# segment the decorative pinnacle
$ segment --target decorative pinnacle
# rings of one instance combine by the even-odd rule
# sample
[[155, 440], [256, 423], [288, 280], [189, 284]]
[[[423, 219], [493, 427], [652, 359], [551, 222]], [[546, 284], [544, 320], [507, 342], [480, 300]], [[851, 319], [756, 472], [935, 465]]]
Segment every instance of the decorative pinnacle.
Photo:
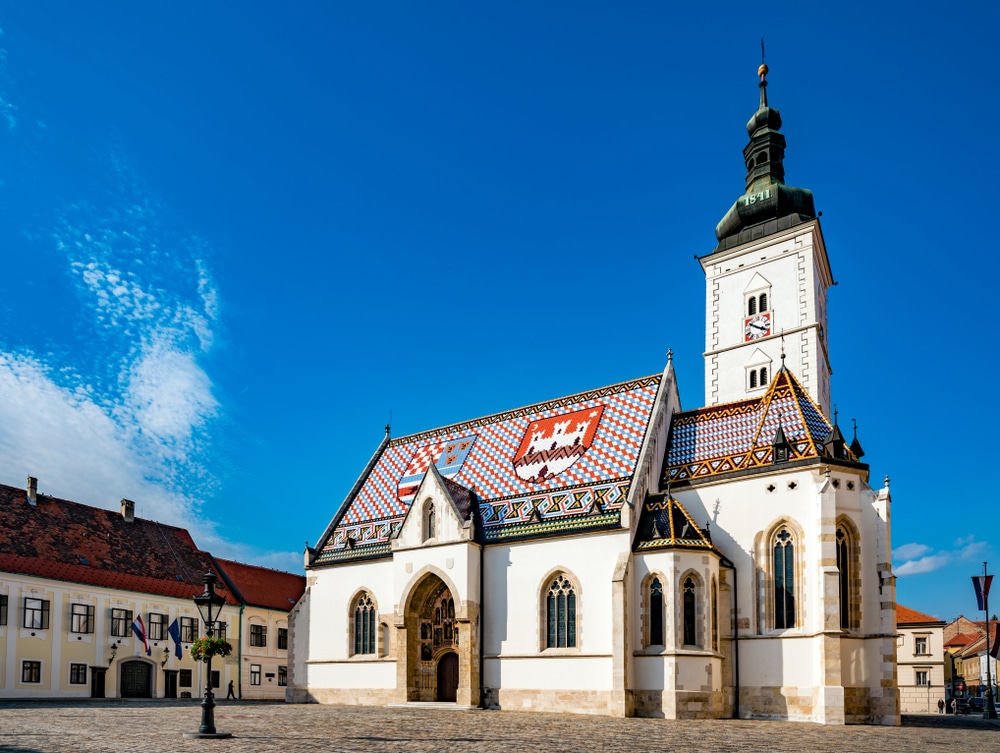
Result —
[[757, 74], [763, 82], [769, 70], [768, 66], [765, 64], [761, 64], [758, 69]]
[[668, 348], [668, 350], [666, 354], [668, 364], [672, 363], [673, 357], [673, 353], [672, 349]]

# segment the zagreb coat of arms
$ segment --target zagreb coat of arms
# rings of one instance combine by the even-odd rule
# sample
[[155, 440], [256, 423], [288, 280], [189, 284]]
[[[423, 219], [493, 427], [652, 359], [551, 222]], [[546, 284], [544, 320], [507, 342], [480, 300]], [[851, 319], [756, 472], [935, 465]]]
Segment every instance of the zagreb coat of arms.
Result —
[[526, 430], [513, 461], [515, 472], [519, 478], [533, 484], [540, 484], [562, 473], [579, 460], [590, 448], [604, 409], [603, 404], [569, 413], [532, 421]]

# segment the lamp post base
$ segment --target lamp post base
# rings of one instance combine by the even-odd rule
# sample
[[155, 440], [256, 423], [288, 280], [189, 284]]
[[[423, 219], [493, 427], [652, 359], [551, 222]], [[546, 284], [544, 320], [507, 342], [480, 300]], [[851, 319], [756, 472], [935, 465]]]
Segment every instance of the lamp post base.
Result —
[[189, 739], [223, 739], [232, 738], [232, 733], [224, 732], [209, 733], [193, 732], [186, 732], [181, 734], [182, 736]]

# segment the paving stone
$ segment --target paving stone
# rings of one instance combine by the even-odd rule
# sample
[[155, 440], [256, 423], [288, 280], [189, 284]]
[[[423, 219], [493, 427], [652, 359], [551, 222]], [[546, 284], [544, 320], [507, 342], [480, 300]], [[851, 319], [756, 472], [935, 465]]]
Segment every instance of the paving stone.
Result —
[[1000, 749], [1000, 723], [973, 716], [957, 717], [936, 715], [905, 716], [902, 728], [864, 726], [830, 727], [801, 723], [735, 720], [677, 721], [554, 714], [427, 708], [352, 707], [251, 702], [221, 702], [216, 709], [216, 728], [234, 734], [230, 740], [193, 740], [182, 737], [200, 725], [200, 707], [197, 701], [149, 701], [0, 702], [0, 750], [4, 753], [151, 753], [157, 751], [213, 753], [280, 753], [303, 749], [357, 753], [397, 751], [404, 753], [485, 753], [495, 751], [526, 753], [640, 751], [681, 753], [828, 752], [908, 753], [952, 750], [991, 751]]

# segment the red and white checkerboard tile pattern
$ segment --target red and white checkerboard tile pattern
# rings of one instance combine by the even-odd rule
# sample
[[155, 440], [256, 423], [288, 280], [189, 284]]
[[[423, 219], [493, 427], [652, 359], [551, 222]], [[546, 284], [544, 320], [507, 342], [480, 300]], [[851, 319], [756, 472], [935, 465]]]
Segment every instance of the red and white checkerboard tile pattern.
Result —
[[[410, 437], [403, 437], [390, 443], [342, 517], [329, 545], [339, 540], [351, 529], [367, 532], [369, 540], [383, 540], [380, 532], [395, 527], [405, 514], [409, 503], [398, 496], [397, 483], [415, 463], [425, 459], [427, 468], [438, 449], [450, 440], [475, 435], [475, 442], [464, 463], [450, 475], [456, 482], [473, 489], [483, 502], [520, 499], [567, 488], [596, 487], [630, 477], [636, 464], [660, 382], [659, 375], [650, 377]], [[528, 427], [534, 421], [602, 405], [604, 411], [590, 447], [580, 459], [562, 473], [540, 484], [529, 483], [518, 478], [512, 462]], [[372, 526], [376, 521], [393, 522], [393, 526]], [[559, 514], [560, 510], [553, 508], [550, 514]], [[623, 500], [614, 498], [618, 507]]]

